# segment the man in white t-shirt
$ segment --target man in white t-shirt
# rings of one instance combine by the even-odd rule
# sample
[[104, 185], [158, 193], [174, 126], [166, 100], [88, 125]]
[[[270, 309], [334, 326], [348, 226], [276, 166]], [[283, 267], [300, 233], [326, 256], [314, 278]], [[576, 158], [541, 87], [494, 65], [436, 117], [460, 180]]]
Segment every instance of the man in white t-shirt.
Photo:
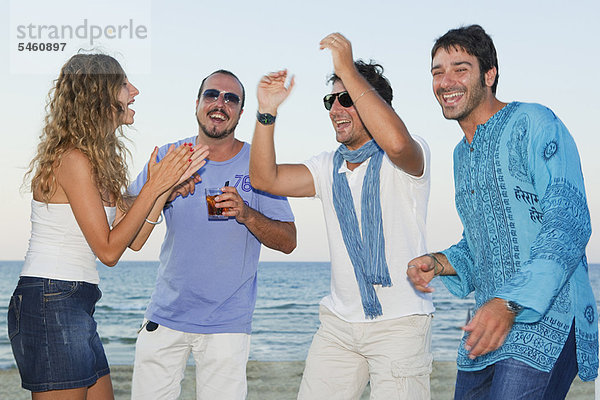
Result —
[[301, 164], [276, 164], [274, 148], [274, 123], [278, 107], [288, 96], [294, 84], [293, 78], [286, 87], [287, 70], [264, 75], [258, 86], [258, 114], [251, 153], [250, 174], [253, 187], [278, 195], [300, 197], [317, 197], [321, 199], [326, 222], [331, 258], [331, 293], [320, 302], [320, 325], [310, 348], [298, 398], [305, 399], [343, 398], [357, 400], [370, 380], [372, 398], [399, 399], [430, 399], [429, 380], [431, 369], [431, 319], [434, 309], [430, 295], [415, 291], [407, 280], [405, 272], [408, 260], [426, 251], [425, 226], [429, 186], [429, 151], [424, 140], [412, 136], [391, 106], [392, 90], [380, 64], [353, 62], [351, 43], [338, 32], [324, 38], [320, 43], [321, 49], [330, 49], [333, 59], [332, 92], [323, 98], [340, 146], [336, 151], [323, 153]]

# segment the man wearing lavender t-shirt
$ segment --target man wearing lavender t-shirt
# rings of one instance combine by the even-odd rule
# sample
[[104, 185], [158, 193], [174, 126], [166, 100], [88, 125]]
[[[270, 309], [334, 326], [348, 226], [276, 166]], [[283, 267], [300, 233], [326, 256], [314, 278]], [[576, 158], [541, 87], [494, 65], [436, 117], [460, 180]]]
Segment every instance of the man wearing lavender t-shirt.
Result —
[[[199, 125], [199, 135], [178, 141], [177, 146], [187, 142], [208, 144], [210, 153], [206, 164], [199, 172], [203, 181], [190, 183], [191, 193], [185, 197], [177, 197], [165, 206], [163, 211], [167, 229], [161, 252], [157, 282], [145, 315], [146, 321], [137, 338], [132, 388], [132, 399], [169, 399], [178, 397], [186, 363], [191, 352], [196, 363], [197, 399], [241, 399], [246, 397], [246, 364], [249, 352], [251, 325], [257, 291], [257, 268], [261, 244], [289, 254], [296, 246], [296, 233], [293, 215], [286, 199], [255, 190], [249, 183], [249, 163], [250, 145], [234, 138], [234, 131], [243, 111], [244, 89], [238, 78], [229, 71], [220, 70], [211, 74], [202, 82], [196, 103], [196, 114]], [[223, 192], [217, 199], [217, 208], [228, 208], [223, 213], [225, 220], [208, 220], [204, 189], [209, 187], [221, 187]], [[134, 195], [146, 179], [146, 168], [129, 188]], [[159, 149], [159, 158], [165, 155], [169, 144]]]

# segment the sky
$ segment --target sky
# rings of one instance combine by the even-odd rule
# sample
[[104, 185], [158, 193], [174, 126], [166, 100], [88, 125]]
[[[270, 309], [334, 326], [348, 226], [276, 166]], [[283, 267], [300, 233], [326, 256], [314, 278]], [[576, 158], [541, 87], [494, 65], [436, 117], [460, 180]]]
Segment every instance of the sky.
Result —
[[[0, 159], [3, 219], [0, 235], [0, 260], [23, 260], [30, 235], [30, 193], [22, 189], [23, 176], [35, 150], [42, 127], [48, 92], [63, 63], [81, 48], [97, 50], [116, 57], [140, 92], [132, 108], [136, 111], [134, 126], [126, 129], [132, 156], [128, 163], [131, 179], [137, 175], [155, 146], [197, 134], [194, 103], [202, 78], [219, 68], [229, 69], [239, 76], [247, 91], [246, 106], [235, 135], [241, 140], [251, 142], [256, 112], [256, 86], [262, 74], [285, 68], [296, 77], [296, 87], [278, 112], [275, 139], [278, 162], [296, 163], [337, 147], [334, 132], [321, 99], [330, 90], [325, 81], [333, 69], [329, 52], [319, 50], [319, 41], [330, 32], [340, 32], [352, 42], [354, 57], [381, 63], [394, 90], [393, 106], [411, 132], [427, 140], [431, 150], [431, 192], [428, 213], [428, 250], [442, 250], [458, 241], [463, 230], [454, 205], [452, 150], [464, 135], [456, 122], [445, 120], [431, 90], [430, 51], [435, 39], [450, 29], [477, 22], [493, 37], [499, 60], [499, 82], [497, 96], [501, 101], [539, 102], [551, 108], [571, 131], [580, 152], [593, 231], [587, 252], [590, 263], [600, 263], [600, 158], [596, 153], [600, 143], [596, 117], [600, 111], [600, 99], [596, 87], [600, 57], [600, 4], [596, 1], [533, 1], [473, 2], [461, 0], [450, 2], [381, 1], [237, 1], [221, 2], [193, 1], [65, 1], [40, 2], [0, 0], [0, 51], [4, 54], [0, 59], [0, 112], [3, 155]], [[329, 261], [328, 247], [320, 201], [312, 199], [290, 199], [298, 230], [298, 246], [290, 256], [263, 248], [262, 261]], [[124, 253], [124, 260], [158, 260], [165, 224], [159, 225], [142, 251]], [[18, 43], [66, 42], [63, 51], [18, 51]], [[79, 37], [56, 36], [50, 41], [39, 37], [51, 35], [51, 26], [68, 26], [81, 29]], [[103, 35], [91, 40], [96, 33], [91, 26], [102, 28]], [[119, 32], [114, 27], [128, 25]]]

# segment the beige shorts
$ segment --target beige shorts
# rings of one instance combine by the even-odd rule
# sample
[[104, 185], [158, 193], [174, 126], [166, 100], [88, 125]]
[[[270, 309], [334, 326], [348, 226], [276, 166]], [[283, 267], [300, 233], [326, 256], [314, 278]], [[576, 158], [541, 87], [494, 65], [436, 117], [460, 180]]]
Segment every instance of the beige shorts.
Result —
[[181, 389], [180, 385], [190, 353], [194, 356], [196, 367], [196, 400], [244, 400], [247, 394], [246, 369], [250, 345], [250, 335], [241, 333], [205, 334], [186, 333], [160, 326], [150, 333], [143, 328], [137, 337], [132, 385], [132, 399], [146, 399], [174, 400], [179, 398]]
[[369, 381], [371, 386], [371, 400], [380, 399], [405, 399], [409, 400], [430, 399], [430, 376], [432, 369], [431, 334], [431, 322], [433, 315], [413, 315], [385, 321], [356, 323], [349, 323], [340, 319], [325, 307], [321, 306], [319, 311], [321, 324], [314, 338], [307, 357], [306, 364], [298, 396], [299, 400], [333, 399], [346, 400], [359, 399]]

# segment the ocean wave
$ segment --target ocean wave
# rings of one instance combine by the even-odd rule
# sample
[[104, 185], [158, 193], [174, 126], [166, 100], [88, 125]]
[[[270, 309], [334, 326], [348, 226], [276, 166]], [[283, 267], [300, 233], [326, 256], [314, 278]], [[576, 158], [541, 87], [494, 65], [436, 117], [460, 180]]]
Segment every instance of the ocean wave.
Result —
[[275, 329], [260, 328], [252, 330], [252, 335], [265, 335], [266, 337], [280, 335], [296, 335], [300, 336], [301, 335], [314, 334], [316, 330], [312, 329], [301, 330], [297, 329], [282, 330], [282, 329], [275, 330]]
[[[329, 263], [283, 263], [261, 264], [258, 277], [258, 297], [252, 325], [252, 341], [249, 358], [263, 361], [304, 360], [312, 338], [319, 326], [318, 311], [318, 302], [329, 290]], [[142, 321], [150, 293], [155, 284], [158, 262], [119, 262], [124, 267], [117, 274], [106, 268], [100, 268], [103, 296], [96, 308], [95, 318], [98, 323], [98, 330], [111, 364], [131, 364], [134, 356], [136, 333]], [[437, 309], [432, 328], [432, 349], [437, 360], [453, 361], [463, 332], [460, 328], [465, 322], [468, 308], [474, 303], [472, 296], [466, 299], [455, 298], [445, 288], [441, 282], [435, 282], [434, 303]], [[0, 361], [0, 368], [11, 368], [15, 366], [6, 328], [6, 313], [9, 299], [20, 274], [22, 262], [16, 262], [6, 267], [0, 262], [0, 328]], [[600, 286], [600, 266], [591, 266], [590, 273], [595, 290]]]
[[300, 309], [313, 308], [318, 309], [318, 302], [310, 303], [301, 303], [291, 302], [289, 303], [280, 304], [274, 305], [257, 305], [256, 310], [279, 310]]
[[113, 345], [118, 344], [135, 345], [137, 338], [138, 337], [101, 337], [101, 340], [104, 346], [109, 344]]
[[133, 307], [131, 304], [126, 304], [122, 303], [120, 304], [110, 304], [112, 305], [105, 304], [97, 305], [96, 308], [97, 311], [122, 311], [135, 312], [137, 313], [146, 311], [146, 306], [137, 306]]

